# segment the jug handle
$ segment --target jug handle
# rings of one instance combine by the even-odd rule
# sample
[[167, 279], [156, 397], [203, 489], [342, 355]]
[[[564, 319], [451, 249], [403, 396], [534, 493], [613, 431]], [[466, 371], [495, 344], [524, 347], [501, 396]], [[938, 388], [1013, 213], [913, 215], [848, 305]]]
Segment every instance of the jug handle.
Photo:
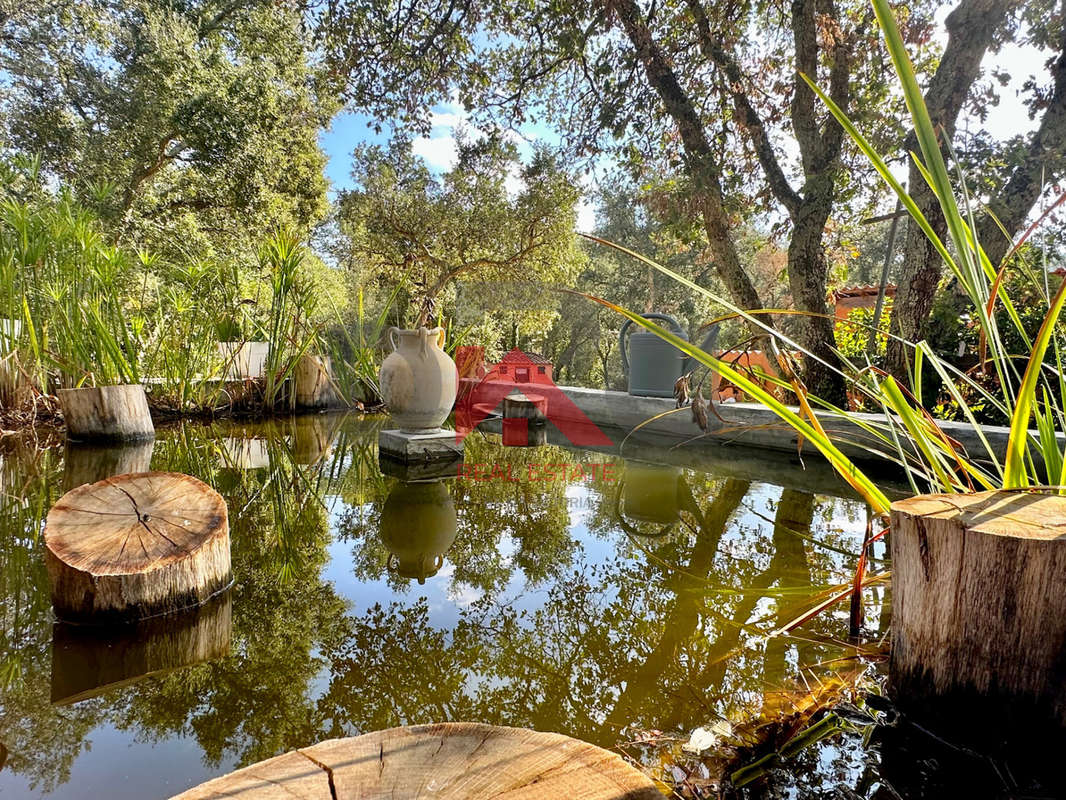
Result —
[[394, 351], [398, 349], [398, 344], [395, 338], [395, 334], [399, 332], [399, 328], [395, 326], [389, 326], [387, 333], [388, 340]]
[[[398, 559], [395, 554], [390, 552], [387, 558], [386, 567], [389, 572], [395, 573], [398, 568]], [[394, 558], [397, 561], [394, 564]]]

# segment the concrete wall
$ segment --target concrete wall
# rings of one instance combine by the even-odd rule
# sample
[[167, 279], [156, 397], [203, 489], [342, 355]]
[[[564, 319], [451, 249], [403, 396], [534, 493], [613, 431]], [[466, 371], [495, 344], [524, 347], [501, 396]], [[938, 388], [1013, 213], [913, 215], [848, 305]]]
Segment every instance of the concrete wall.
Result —
[[[695, 424], [689, 407], [674, 411], [675, 403], [672, 399], [634, 397], [622, 392], [562, 386], [563, 391], [595, 424], [629, 431], [640, 426], [641, 433], [690, 441], [691, 445], [742, 445], [796, 454], [798, 442], [796, 433], [772, 412], [757, 404], [743, 403], [716, 404], [721, 421], [709, 409], [708, 416], [712, 431], [704, 435]], [[867, 448], [882, 449], [886, 458], [895, 458], [895, 450], [887, 449], [859, 425], [824, 412], [816, 412], [824, 427], [844, 453], [854, 460], [864, 461], [877, 460]], [[945, 421], [939, 424], [945, 433], [960, 443], [973, 459], [987, 458], [987, 452], [972, 428], [965, 424]], [[1002, 460], [1009, 434], [1009, 428], [987, 425], [983, 431], [997, 457]], [[879, 429], [885, 429], [885, 418], [879, 414], [853, 414], [855, 418]], [[820, 454], [808, 443], [801, 451], [804, 457], [820, 460]], [[549, 409], [549, 416], [559, 411]]]

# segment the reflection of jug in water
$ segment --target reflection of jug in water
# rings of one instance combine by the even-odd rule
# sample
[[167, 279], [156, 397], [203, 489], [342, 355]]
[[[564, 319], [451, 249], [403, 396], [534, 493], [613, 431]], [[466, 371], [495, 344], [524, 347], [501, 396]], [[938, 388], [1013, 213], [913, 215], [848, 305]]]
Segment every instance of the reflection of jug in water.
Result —
[[406, 578], [416, 578], [420, 584], [437, 573], [443, 564], [443, 557], [454, 541], [456, 534], [457, 516], [453, 501], [445, 482], [397, 483], [390, 492], [382, 511], [380, 532], [383, 541], [389, 551], [388, 570]]
[[678, 494], [681, 471], [679, 467], [628, 460], [625, 462], [620, 513], [630, 520], [665, 525], [673, 524], [680, 519], [680, 510]]

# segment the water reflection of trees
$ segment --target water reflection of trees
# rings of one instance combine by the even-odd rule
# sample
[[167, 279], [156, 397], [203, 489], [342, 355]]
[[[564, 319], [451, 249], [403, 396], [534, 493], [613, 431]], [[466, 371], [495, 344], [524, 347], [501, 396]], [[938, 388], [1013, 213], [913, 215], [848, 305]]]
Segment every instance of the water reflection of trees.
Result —
[[[558, 448], [504, 448], [476, 434], [466, 439], [466, 463], [498, 467], [499, 479], [475, 480], [471, 477], [447, 479], [446, 484], [457, 514], [457, 535], [448, 552], [453, 587], [471, 587], [483, 593], [500, 591], [517, 572], [534, 585], [558, 573], [570, 561], [576, 545], [570, 534], [566, 481], [527, 481], [529, 464], [554, 463], [575, 464], [574, 456]], [[379, 580], [388, 576], [389, 586], [401, 591], [409, 587], [407, 579], [386, 573], [389, 552], [379, 535], [382, 511], [398, 479], [388, 479], [380, 494], [361, 497], [362, 503], [345, 508], [336, 527], [339, 538], [352, 542], [353, 572], [361, 581]]]
[[[785, 636], [764, 641], [764, 634], [786, 622], [812, 593], [811, 572], [839, 573], [842, 569], [807, 540], [818, 503], [812, 495], [787, 489], [778, 497], [772, 526], [761, 525], [743, 511], [744, 499], [766, 492], [741, 481], [696, 480], [681, 487], [688, 535], [640, 542], [647, 558], [627, 558], [628, 542], [615, 535], [618, 556], [596, 563], [577, 556], [545, 584], [546, 598], [536, 610], [523, 609], [520, 597], [486, 594], [463, 612], [450, 637], [431, 627], [425, 604], [373, 607], [364, 618], [353, 620], [353, 633], [329, 658], [333, 666], [329, 693], [318, 702], [333, 735], [440, 719], [442, 714], [472, 714], [487, 721], [564, 731], [591, 741], [612, 745], [626, 725], [682, 727], [756, 708], [769, 681], [772, 685], [831, 654], [834, 646], [803, 643]], [[594, 513], [602, 534], [612, 534], [608, 518]]]
[[[163, 433], [156, 445], [152, 468], [185, 471], [217, 486], [228, 502], [233, 546], [233, 635], [230, 656], [153, 678], [62, 710], [47, 703], [51, 622], [38, 535], [43, 513], [59, 495], [62, 466], [56, 453], [35, 454], [24, 463], [4, 462], [6, 492], [27, 500], [0, 520], [0, 618], [3, 622], [4, 694], [0, 701], [0, 739], [10, 751], [7, 766], [45, 791], [64, 781], [93, 728], [107, 722], [151, 742], [179, 735], [196, 738], [208, 765], [246, 764], [326, 737], [443, 719], [468, 719], [562, 731], [609, 746], [628, 725], [683, 728], [757, 707], [767, 684], [777, 684], [834, 653], [831, 644], [764, 635], [793, 617], [821, 584], [838, 581], [854, 562], [838, 550], [858, 550], [853, 533], [827, 530], [826, 517], [842, 510], [837, 501], [684, 471], [678, 485], [679, 522], [668, 536], [650, 537], [621, 533], [612, 484], [451, 480], [447, 486], [457, 511], [458, 533], [448, 555], [451, 589], [476, 589], [449, 630], [431, 625], [429, 604], [417, 595], [354, 613], [323, 576], [333, 535], [350, 542], [355, 575], [364, 581], [385, 578], [388, 553], [379, 535], [380, 513], [395, 482], [377, 472], [375, 426], [348, 422], [331, 429], [296, 432], [282, 421], [242, 432], [266, 441], [268, 466], [245, 470], [226, 460], [219, 442], [232, 428], [205, 432], [190, 425]], [[475, 436], [467, 441], [467, 462], [510, 464], [516, 476], [531, 462], [578, 463], [584, 455], [505, 448]], [[587, 553], [575, 538], [568, 491], [587, 500], [580, 523], [598, 543]], [[832, 621], [815, 620], [815, 632], [833, 633]], [[391, 575], [394, 588], [410, 585]]]
[[40, 451], [26, 444], [13, 442], [0, 455], [0, 648], [0, 737], [7, 752], [6, 769], [28, 776], [32, 787], [47, 792], [68, 780], [71, 763], [86, 747], [86, 735], [103, 718], [103, 704], [94, 700], [66, 710], [51, 707], [49, 679], [52, 624], [48, 582], [41, 551], [41, 530], [46, 512], [61, 494], [62, 464], [57, 451]]

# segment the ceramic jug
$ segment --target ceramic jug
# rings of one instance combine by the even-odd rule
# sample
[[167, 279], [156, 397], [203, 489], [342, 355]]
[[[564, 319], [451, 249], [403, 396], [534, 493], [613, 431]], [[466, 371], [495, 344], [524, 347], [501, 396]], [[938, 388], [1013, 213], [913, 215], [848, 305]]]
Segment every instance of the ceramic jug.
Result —
[[[628, 394], [636, 396], [673, 397], [675, 384], [682, 375], [696, 367], [697, 363], [672, 344], [652, 332], [642, 329], [636, 331], [627, 338], [626, 334], [633, 322], [629, 319], [620, 328], [619, 341], [623, 372], [628, 380]], [[665, 322], [680, 339], [687, 340], [687, 335], [678, 321], [668, 314], [648, 313], [642, 316], [647, 319]], [[700, 347], [707, 352], [713, 352], [717, 344], [718, 324], [713, 324]]]
[[409, 330], [393, 327], [387, 332], [394, 351], [383, 362], [379, 376], [380, 392], [391, 417], [401, 430], [408, 432], [420, 432], [438, 430], [453, 408], [456, 396], [458, 381], [455, 363], [442, 349], [446, 331], [442, 328]]

